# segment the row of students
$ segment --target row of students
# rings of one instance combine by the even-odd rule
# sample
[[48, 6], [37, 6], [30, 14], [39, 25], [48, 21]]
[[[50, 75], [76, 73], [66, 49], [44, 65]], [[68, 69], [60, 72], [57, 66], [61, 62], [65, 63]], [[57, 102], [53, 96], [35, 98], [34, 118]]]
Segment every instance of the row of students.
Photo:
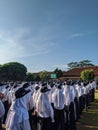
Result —
[[11, 87], [6, 86], [2, 91], [4, 95], [3, 102], [5, 104], [5, 100], [8, 104], [10, 104], [10, 109], [8, 105], [4, 105], [7, 112], [5, 112], [4, 121], [4, 123], [6, 118], [6, 130], [35, 130], [51, 130], [49, 129], [56, 130], [76, 130], [76, 122], [79, 118], [85, 106], [87, 107], [91, 101], [95, 100], [94, 99], [94, 92], [96, 85], [94, 81], [90, 83], [86, 83], [84, 84], [79, 82], [77, 83], [67, 81], [62, 84], [61, 82], [50, 85], [46, 83], [42, 84], [37, 84], [29, 85], [28, 83], [16, 84]]

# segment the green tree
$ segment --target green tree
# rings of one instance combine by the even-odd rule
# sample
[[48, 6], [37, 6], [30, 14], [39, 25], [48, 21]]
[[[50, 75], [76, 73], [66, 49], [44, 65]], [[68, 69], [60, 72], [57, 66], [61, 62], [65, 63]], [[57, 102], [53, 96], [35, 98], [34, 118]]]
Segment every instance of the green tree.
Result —
[[0, 66], [0, 79], [3, 80], [11, 80], [15, 81], [20, 80], [24, 80], [26, 76], [27, 69], [23, 64], [16, 62], [10, 62], [5, 64], [4, 64]]
[[79, 62], [79, 67], [83, 67], [90, 66], [94, 66], [96, 65], [92, 64], [90, 60], [84, 60]]
[[46, 81], [50, 79], [50, 75], [49, 72], [45, 71], [41, 71], [39, 74], [39, 75], [41, 79], [41, 80], [45, 80]]
[[83, 81], [89, 81], [94, 79], [95, 77], [94, 72], [91, 68], [90, 70], [85, 70], [81, 72], [81, 77]]
[[28, 72], [26, 75], [26, 81], [34, 81], [35, 79], [34, 75], [33, 74]]
[[39, 75], [40, 74], [34, 74], [34, 81], [41, 81], [41, 79]]
[[61, 69], [56, 68], [54, 71], [55, 75], [56, 73], [57, 78], [59, 78], [63, 76], [63, 73]]
[[96, 65], [92, 64], [90, 60], [83, 60], [79, 62], [71, 62], [67, 64], [69, 70], [74, 68], [85, 67], [90, 66], [94, 66]]
[[67, 64], [69, 70], [74, 68], [78, 67], [78, 62], [71, 62]]

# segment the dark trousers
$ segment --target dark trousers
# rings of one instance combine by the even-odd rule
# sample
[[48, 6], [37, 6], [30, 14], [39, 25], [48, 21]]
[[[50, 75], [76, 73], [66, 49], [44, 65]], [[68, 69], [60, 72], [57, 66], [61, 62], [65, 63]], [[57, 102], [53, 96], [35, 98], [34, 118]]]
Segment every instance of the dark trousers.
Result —
[[2, 121], [0, 117], [0, 130], [2, 130]]
[[55, 125], [53, 126], [55, 126], [54, 130], [65, 130], [65, 122], [64, 113], [64, 109], [60, 110], [54, 109], [54, 115], [55, 119], [54, 117], [55, 121]]
[[5, 112], [3, 120], [4, 125], [5, 123], [8, 111], [10, 106], [7, 100], [6, 102], [5, 100], [4, 104]]
[[44, 118], [38, 117], [38, 123], [40, 124], [41, 130], [52, 130], [52, 127], [51, 118]]
[[75, 103], [71, 102], [69, 108], [69, 130], [76, 130], [76, 125], [74, 112], [74, 104]]
[[74, 99], [74, 100], [76, 108], [76, 121], [78, 121], [79, 117], [79, 103], [77, 98]]
[[81, 95], [79, 98], [79, 115], [81, 115], [83, 110], [83, 99]]
[[32, 111], [30, 111], [32, 110], [28, 111], [29, 115], [29, 119], [31, 130], [33, 130], [32, 121], [32, 117], [33, 117], [32, 115]]
[[31, 130], [39, 130], [37, 128], [37, 124], [38, 118], [37, 120], [37, 115], [33, 115], [32, 118], [32, 122], [31, 126], [32, 124]]
[[65, 126], [65, 130], [68, 130], [69, 128], [69, 106], [65, 106], [66, 120], [65, 118], [66, 121]]
[[95, 91], [93, 87], [92, 92], [92, 103], [94, 101], [95, 97]]

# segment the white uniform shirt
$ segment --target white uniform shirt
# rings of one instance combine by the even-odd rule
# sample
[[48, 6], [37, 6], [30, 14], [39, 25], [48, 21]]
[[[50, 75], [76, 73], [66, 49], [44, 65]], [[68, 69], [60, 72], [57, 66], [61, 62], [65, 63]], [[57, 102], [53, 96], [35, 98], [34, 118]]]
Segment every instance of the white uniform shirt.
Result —
[[51, 117], [52, 120], [54, 120], [54, 112], [50, 102], [49, 103], [49, 99], [47, 93], [46, 92], [44, 93], [40, 93], [36, 104], [36, 110], [38, 114], [38, 116], [44, 118], [42, 117], [46, 118]]
[[35, 90], [32, 96], [34, 104], [35, 110], [36, 108], [36, 103], [40, 93], [40, 88], [39, 90]]
[[4, 115], [5, 111], [4, 106], [0, 98], [0, 118]]
[[0, 86], [0, 93], [2, 93], [6, 86], [7, 85], [4, 85]]
[[2, 92], [4, 95], [3, 101], [8, 101], [9, 88], [4, 88]]
[[29, 120], [28, 110], [27, 109], [26, 98], [24, 95], [23, 97], [16, 99], [13, 101], [11, 106], [8, 112], [7, 118], [6, 121], [6, 126], [7, 130], [11, 130], [14, 126], [14, 123], [16, 126], [15, 121], [18, 125], [19, 124], [27, 120]]
[[27, 108], [27, 110], [32, 110], [34, 108], [34, 104], [32, 96], [32, 92], [27, 93], [24, 97], [25, 98], [24, 102], [26, 102]]
[[65, 105], [69, 106], [71, 102], [74, 102], [74, 94], [73, 94], [71, 89], [70, 86], [71, 85], [65, 85], [63, 93], [64, 93], [65, 99]]
[[64, 101], [65, 99], [62, 89], [57, 89], [59, 88], [55, 89], [54, 93], [52, 95], [52, 103], [54, 104], [54, 108], [60, 110], [62, 110], [64, 108], [65, 102]]

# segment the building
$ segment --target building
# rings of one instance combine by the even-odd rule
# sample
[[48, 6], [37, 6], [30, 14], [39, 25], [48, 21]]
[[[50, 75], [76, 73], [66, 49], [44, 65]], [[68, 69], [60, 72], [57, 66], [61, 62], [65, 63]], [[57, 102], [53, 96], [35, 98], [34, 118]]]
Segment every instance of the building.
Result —
[[78, 68], [74, 68], [68, 71], [63, 72], [63, 78], [66, 79], [80, 79], [81, 72], [85, 70], [91, 70], [91, 68], [94, 72], [96, 78], [98, 78], [98, 66], [91, 66], [89, 67], [84, 67]]

